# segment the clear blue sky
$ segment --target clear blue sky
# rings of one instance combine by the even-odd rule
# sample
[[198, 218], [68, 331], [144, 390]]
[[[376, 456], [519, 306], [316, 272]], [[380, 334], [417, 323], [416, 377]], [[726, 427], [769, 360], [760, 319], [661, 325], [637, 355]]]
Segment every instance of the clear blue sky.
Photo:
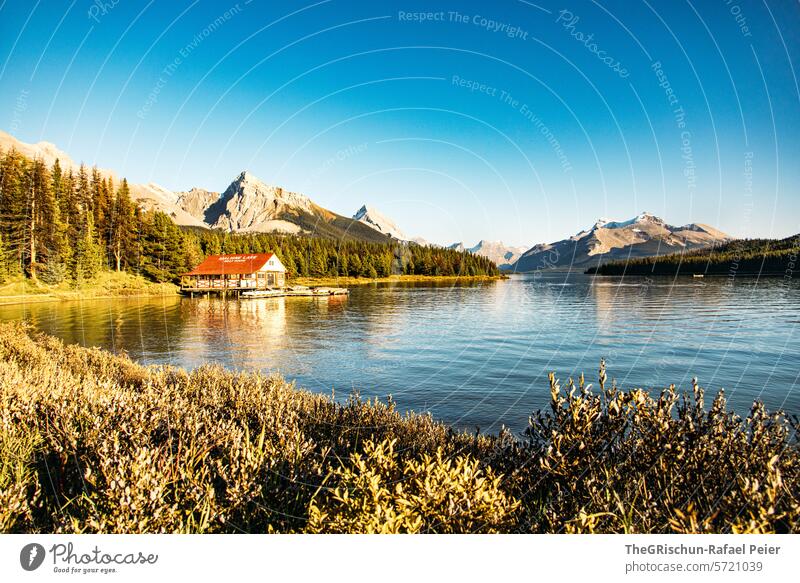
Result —
[[[704, 221], [736, 236], [785, 236], [800, 232], [800, 92], [800, 4], [794, 1], [710, 0], [694, 1], [524, 1], [246, 2], [91, 0], [64, 1], [6, 0], [0, 6], [0, 126], [24, 141], [53, 141], [77, 160], [115, 169], [135, 182], [155, 181], [177, 191], [197, 186], [220, 191], [244, 168], [266, 181], [308, 194], [319, 204], [349, 216], [366, 201], [393, 218], [407, 233], [440, 242], [498, 239], [520, 246], [563, 238], [604, 217], [626, 219], [646, 209], [675, 224]], [[420, 22], [419, 12], [435, 13]]]

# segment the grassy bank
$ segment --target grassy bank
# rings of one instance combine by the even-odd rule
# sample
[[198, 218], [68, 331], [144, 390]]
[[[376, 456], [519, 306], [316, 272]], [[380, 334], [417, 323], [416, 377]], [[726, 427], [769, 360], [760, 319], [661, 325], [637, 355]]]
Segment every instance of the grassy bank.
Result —
[[352, 398], [344, 405], [299, 389], [276, 377], [231, 373], [209, 365], [192, 372], [171, 368], [147, 368], [100, 350], [69, 346], [17, 324], [0, 324], [0, 532], [796, 532], [800, 529], [800, 460], [794, 427], [781, 414], [769, 414], [758, 404], [744, 421], [728, 411], [721, 395], [706, 408], [700, 387], [681, 397], [673, 388], [654, 398], [642, 390], [622, 391], [610, 386], [601, 367], [597, 391], [551, 380], [551, 408], [532, 414], [527, 436], [520, 441], [505, 433], [495, 436], [458, 433], [424, 415], [400, 415], [392, 405]]
[[173, 295], [178, 294], [178, 287], [170, 283], [156, 283], [139, 276], [121, 272], [103, 271], [91, 281], [79, 286], [69, 283], [64, 283], [57, 285], [49, 285], [20, 276], [0, 285], [0, 305], [39, 302], [138, 296]]
[[387, 277], [370, 278], [360, 277], [343, 277], [339, 276], [331, 277], [301, 277], [291, 278], [287, 285], [326, 286], [347, 287], [347, 286], [371, 284], [376, 283], [399, 282], [470, 282], [493, 281], [504, 279], [508, 279], [508, 276], [503, 274], [495, 276], [437, 276], [415, 275], [395, 275]]

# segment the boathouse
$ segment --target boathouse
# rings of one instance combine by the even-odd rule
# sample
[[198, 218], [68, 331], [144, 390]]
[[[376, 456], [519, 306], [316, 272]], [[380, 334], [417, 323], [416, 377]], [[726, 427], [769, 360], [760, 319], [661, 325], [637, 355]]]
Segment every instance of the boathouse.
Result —
[[281, 288], [285, 286], [285, 268], [277, 256], [271, 253], [257, 253], [238, 255], [212, 255], [208, 257], [191, 271], [182, 275], [181, 284], [182, 291], [190, 293], [197, 292], [263, 290], [274, 288]]

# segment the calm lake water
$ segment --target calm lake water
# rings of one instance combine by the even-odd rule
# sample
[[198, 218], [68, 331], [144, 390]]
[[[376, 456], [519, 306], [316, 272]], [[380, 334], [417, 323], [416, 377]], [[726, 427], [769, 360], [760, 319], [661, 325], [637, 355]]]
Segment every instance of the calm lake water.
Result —
[[466, 285], [419, 283], [354, 286], [349, 297], [317, 298], [275, 298], [236, 301], [215, 299], [157, 298], [32, 304], [0, 307], [0, 320], [27, 319], [40, 329], [70, 342], [125, 352], [144, 364], [167, 363], [192, 368], [211, 360], [231, 369], [277, 371], [308, 389], [344, 397], [355, 389], [366, 397], [392, 395], [400, 408], [426, 412], [457, 426], [496, 432], [501, 423], [521, 432], [531, 410], [548, 405], [547, 371], [554, 370], [562, 381], [583, 371], [594, 382], [601, 357], [607, 359], [609, 375], [624, 387], [689, 387], [693, 375], [713, 394], [722, 387], [739, 413], [746, 413], [754, 399], [761, 399], [771, 408], [800, 413], [800, 282], [781, 279], [675, 279], [596, 278], [575, 274], [514, 275], [510, 280]]

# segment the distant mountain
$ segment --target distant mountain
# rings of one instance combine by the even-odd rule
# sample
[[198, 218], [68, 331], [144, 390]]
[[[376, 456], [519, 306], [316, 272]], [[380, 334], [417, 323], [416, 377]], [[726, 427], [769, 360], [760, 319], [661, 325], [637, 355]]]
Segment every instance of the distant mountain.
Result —
[[731, 239], [728, 235], [707, 225], [696, 223], [678, 227], [669, 225], [660, 218], [645, 212], [630, 220], [618, 222], [605, 219], [598, 220], [590, 229], [582, 231], [567, 239], [550, 244], [538, 244], [527, 251], [510, 267], [515, 271], [522, 272], [553, 268], [575, 268], [584, 269], [614, 260], [665, 255], [688, 249], [698, 249]]
[[792, 271], [796, 261], [797, 251], [800, 246], [800, 233], [791, 237], [778, 240], [766, 239], [749, 239], [728, 241], [708, 247], [667, 255], [608, 262], [589, 268], [586, 272], [602, 275], [665, 276], [674, 277], [678, 275], [723, 275], [727, 277], [770, 276], [784, 276]]
[[500, 269], [511, 269], [512, 265], [525, 251], [526, 247], [518, 247], [508, 246], [500, 241], [494, 241], [482, 240], [472, 247], [466, 247], [463, 242], [455, 242], [449, 245], [442, 246], [431, 243], [421, 237], [417, 237], [410, 240], [421, 245], [429, 245], [435, 247], [442, 247], [460, 252], [468, 252], [488, 258], [496, 264]]
[[[206, 226], [203, 222], [190, 214], [177, 205], [178, 196], [171, 191], [155, 183], [142, 184], [128, 183], [132, 198], [143, 208], [147, 210], [153, 209], [163, 212], [168, 215], [179, 225], [194, 226]], [[29, 158], [39, 158], [50, 167], [57, 159], [62, 169], [77, 172], [80, 167], [69, 155], [51, 143], [42, 141], [35, 144], [29, 144], [21, 141], [6, 132], [0, 131], [0, 149], [7, 150], [12, 148]], [[112, 178], [117, 185], [121, 179], [116, 173], [110, 170], [98, 168], [100, 175], [105, 178]]]
[[374, 229], [383, 234], [402, 241], [407, 240], [406, 236], [394, 222], [375, 208], [364, 205], [353, 215], [352, 219], [360, 222]]
[[471, 253], [489, 258], [492, 261], [501, 269], [510, 269], [515, 261], [527, 250], [523, 247], [518, 247], [506, 246], [500, 241], [493, 241], [481, 240], [473, 247], [468, 249]]
[[321, 236], [332, 238], [347, 238], [378, 242], [388, 241], [388, 236], [361, 222], [341, 216], [316, 204], [307, 196], [265, 183], [247, 171], [242, 171], [222, 194], [198, 188], [176, 194], [176, 203], [179, 208], [208, 227], [233, 232], [272, 232]]

